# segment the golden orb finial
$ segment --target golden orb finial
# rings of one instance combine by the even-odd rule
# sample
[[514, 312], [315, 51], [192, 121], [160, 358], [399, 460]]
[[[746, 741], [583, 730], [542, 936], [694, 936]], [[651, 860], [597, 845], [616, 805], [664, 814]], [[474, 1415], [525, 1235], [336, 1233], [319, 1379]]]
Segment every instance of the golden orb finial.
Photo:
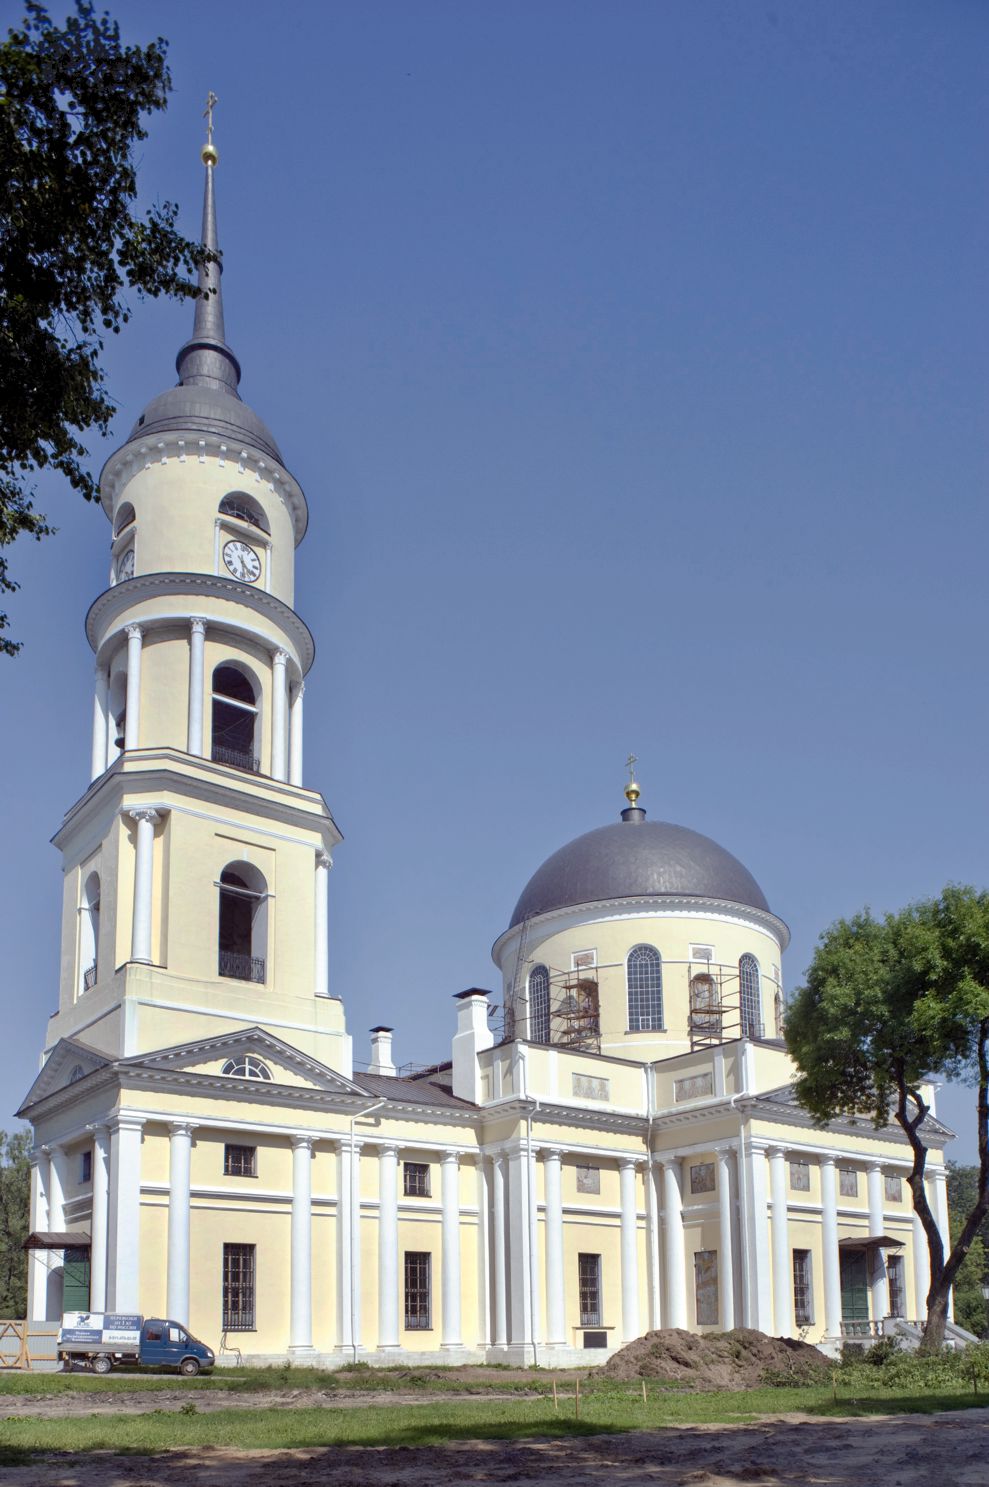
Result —
[[204, 165], [213, 166], [217, 166], [219, 157], [218, 151], [212, 143], [203, 144], [201, 151], [201, 158]]
[[210, 90], [207, 95], [206, 106], [203, 116], [207, 121], [207, 140], [201, 151], [201, 159], [206, 166], [216, 166], [219, 158], [217, 150], [213, 142], [213, 110], [218, 101], [217, 95]]
[[630, 753], [626, 762], [629, 775], [629, 780], [624, 791], [625, 796], [631, 806], [634, 807], [641, 793], [640, 788], [635, 778], [634, 767], [637, 762], [637, 757]]

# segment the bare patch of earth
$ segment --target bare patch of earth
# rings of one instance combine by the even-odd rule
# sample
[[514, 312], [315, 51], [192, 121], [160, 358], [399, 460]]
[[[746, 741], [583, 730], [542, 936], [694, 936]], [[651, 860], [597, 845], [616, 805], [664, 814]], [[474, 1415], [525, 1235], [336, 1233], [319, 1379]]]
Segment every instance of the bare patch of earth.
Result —
[[371, 1390], [322, 1390], [307, 1388], [250, 1392], [241, 1390], [209, 1389], [185, 1390], [180, 1388], [62, 1392], [49, 1395], [0, 1394], [0, 1417], [57, 1419], [96, 1415], [137, 1415], [156, 1411], [179, 1412], [193, 1403], [197, 1414], [222, 1410], [315, 1409], [338, 1409], [421, 1405], [429, 1401], [443, 1404], [538, 1397], [539, 1391], [484, 1392], [431, 1394], [427, 1391]]

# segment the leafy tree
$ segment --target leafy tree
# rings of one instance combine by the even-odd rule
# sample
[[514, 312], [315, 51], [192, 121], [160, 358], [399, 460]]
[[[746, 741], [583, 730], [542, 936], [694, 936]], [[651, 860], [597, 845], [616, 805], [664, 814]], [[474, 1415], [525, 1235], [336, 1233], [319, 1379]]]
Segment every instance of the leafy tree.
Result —
[[[820, 939], [804, 987], [797, 992], [787, 1017], [786, 1039], [800, 1072], [796, 1085], [797, 1098], [821, 1125], [840, 1115], [865, 1115], [881, 1128], [893, 1117], [905, 1133], [914, 1156], [908, 1184], [929, 1244], [931, 1277], [923, 1345], [928, 1352], [943, 1345], [948, 1299], [952, 1286], [989, 1209], [989, 895], [970, 888], [948, 886], [936, 900], [924, 901], [878, 921], [868, 911], [832, 925]], [[961, 1214], [948, 1257], [925, 1191], [927, 1151], [924, 1126], [931, 1112], [922, 1087], [931, 1076], [961, 1078], [974, 1085], [979, 1164], [972, 1202]]]
[[[59, 28], [35, 0], [25, 0], [25, 18], [0, 45], [0, 594], [16, 589], [2, 550], [23, 532], [39, 540], [54, 530], [32, 502], [34, 473], [55, 468], [89, 501], [97, 497], [97, 482], [83, 463], [87, 453], [80, 436], [93, 427], [105, 435], [114, 410], [100, 362], [106, 333], [117, 333], [131, 315], [123, 294], [192, 296], [198, 293], [186, 276], [210, 255], [175, 232], [176, 205], [167, 201], [139, 217], [131, 212], [137, 189], [133, 147], [147, 136], [141, 116], [165, 109], [171, 84], [161, 37], [145, 47], [122, 47], [117, 24], [82, 0]], [[0, 651], [12, 655], [20, 646], [0, 633]], [[7, 616], [0, 613], [0, 632], [7, 628]]]
[[[962, 1325], [978, 1336], [985, 1336], [989, 1327], [989, 1309], [982, 1291], [983, 1284], [989, 1279], [989, 1263], [986, 1246], [989, 1235], [989, 1215], [983, 1221], [958, 1272], [954, 1286], [955, 1317]], [[977, 1200], [979, 1171], [977, 1167], [949, 1162], [947, 1184], [952, 1242], [956, 1240], [961, 1228], [963, 1216], [969, 1212]]]
[[0, 1132], [0, 1318], [23, 1318], [26, 1314], [27, 1292], [27, 1257], [23, 1249], [29, 1226], [30, 1198], [30, 1169], [28, 1156], [31, 1146], [31, 1135], [27, 1130], [11, 1134]]

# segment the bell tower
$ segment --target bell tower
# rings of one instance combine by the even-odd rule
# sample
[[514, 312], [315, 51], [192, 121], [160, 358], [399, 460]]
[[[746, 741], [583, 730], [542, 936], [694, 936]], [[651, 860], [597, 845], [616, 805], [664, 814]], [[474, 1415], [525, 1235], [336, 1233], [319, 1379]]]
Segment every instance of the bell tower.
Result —
[[[55, 839], [65, 867], [60, 997], [46, 1043], [72, 1036], [117, 1059], [259, 1025], [347, 1076], [353, 1064], [341, 1002], [330, 994], [327, 933], [328, 872], [339, 833], [322, 795], [303, 784], [303, 693], [315, 650], [309, 630], [294, 609], [294, 553], [308, 525], [307, 501], [266, 425], [239, 396], [241, 367], [226, 339], [219, 259], [201, 267], [192, 334], [177, 353], [178, 383], [151, 401], [101, 474], [101, 501], [111, 527], [109, 584], [90, 607], [85, 626], [96, 661], [90, 787], [69, 811]], [[214, 177], [219, 163], [208, 112], [202, 240], [218, 252]]]

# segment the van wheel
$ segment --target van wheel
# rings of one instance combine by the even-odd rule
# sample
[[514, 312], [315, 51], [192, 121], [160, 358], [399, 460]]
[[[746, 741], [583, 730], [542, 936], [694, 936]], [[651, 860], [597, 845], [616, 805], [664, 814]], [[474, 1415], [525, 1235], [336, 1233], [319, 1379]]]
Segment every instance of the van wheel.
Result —
[[179, 1372], [183, 1375], [189, 1377], [193, 1377], [199, 1374], [200, 1370], [200, 1365], [198, 1360], [193, 1357], [187, 1357], [182, 1360], [179, 1366]]
[[112, 1369], [112, 1361], [110, 1357], [106, 1355], [98, 1355], [92, 1362], [91, 1366], [94, 1373], [101, 1375], [106, 1375], [110, 1373]]

